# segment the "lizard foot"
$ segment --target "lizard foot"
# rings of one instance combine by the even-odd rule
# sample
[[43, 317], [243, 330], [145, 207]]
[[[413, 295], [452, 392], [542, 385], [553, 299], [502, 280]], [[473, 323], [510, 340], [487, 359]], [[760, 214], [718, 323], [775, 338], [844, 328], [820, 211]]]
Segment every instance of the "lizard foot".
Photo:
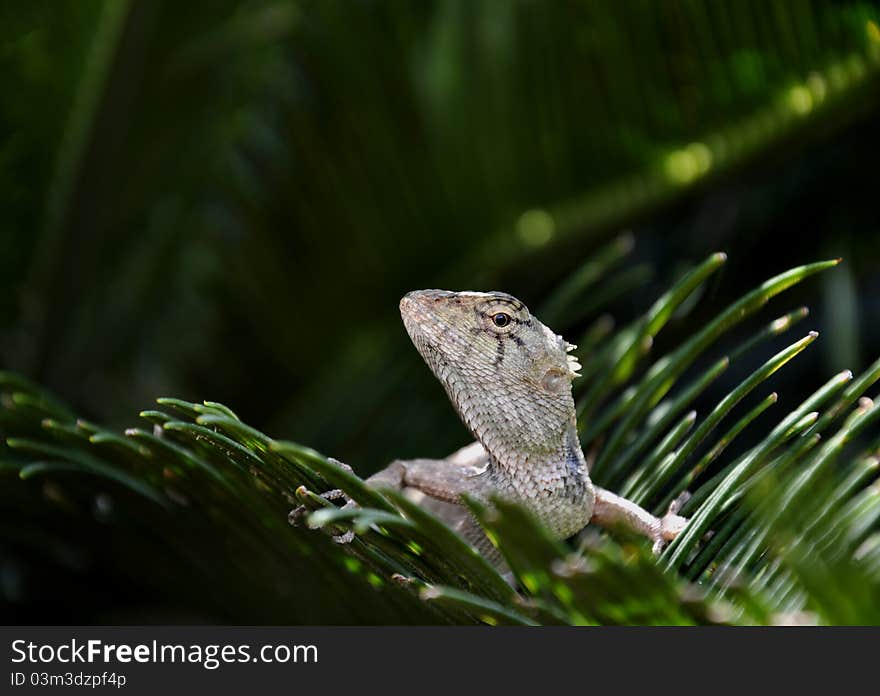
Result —
[[[306, 505], [301, 505], [289, 511], [288, 518], [288, 522], [293, 526], [299, 526], [306, 515], [314, 510]], [[342, 499], [346, 500], [344, 508], [355, 504], [342, 489], [333, 489], [320, 494], [319, 497], [327, 501]], [[351, 529], [339, 534], [331, 534], [331, 536], [336, 543], [343, 544], [349, 543], [354, 540], [355, 534]], [[329, 457], [328, 460], [350, 472], [353, 473], [353, 469], [348, 465], [338, 460]], [[297, 491], [299, 493], [304, 493], [308, 490], [301, 486]]]
[[[306, 515], [314, 510], [306, 505], [301, 505], [289, 511], [288, 518], [288, 522], [293, 526], [299, 526]], [[334, 489], [321, 494], [320, 497], [327, 501], [336, 500], [341, 498], [346, 500], [346, 506], [354, 504], [341, 489]], [[336, 543], [343, 544], [349, 543], [354, 540], [355, 534], [351, 529], [339, 534], [331, 534], [331, 536]], [[305, 490], [303, 486], [297, 490]]]
[[690, 493], [685, 491], [671, 502], [665, 515], [660, 520], [660, 526], [659, 531], [654, 541], [653, 552], [659, 554], [667, 543], [675, 539], [684, 529], [689, 522], [689, 518], [682, 517], [677, 514], [690, 497]]

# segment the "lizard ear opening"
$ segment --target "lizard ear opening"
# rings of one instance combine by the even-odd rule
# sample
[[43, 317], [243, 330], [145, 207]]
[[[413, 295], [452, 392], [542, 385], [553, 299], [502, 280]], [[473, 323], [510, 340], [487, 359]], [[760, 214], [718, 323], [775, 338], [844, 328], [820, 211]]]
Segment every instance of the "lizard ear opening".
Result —
[[541, 386], [547, 391], [553, 393], [563, 393], [571, 388], [571, 382], [573, 375], [569, 372], [556, 368], [551, 368], [546, 371], [541, 380]]

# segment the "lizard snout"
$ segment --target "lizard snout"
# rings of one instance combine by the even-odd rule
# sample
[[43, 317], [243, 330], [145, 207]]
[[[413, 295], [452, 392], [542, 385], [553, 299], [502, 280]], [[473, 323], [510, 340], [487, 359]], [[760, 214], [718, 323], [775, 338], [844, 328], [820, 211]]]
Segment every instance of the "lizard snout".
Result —
[[419, 303], [418, 296], [418, 291], [414, 291], [406, 294], [400, 301], [399, 306], [401, 316], [405, 319], [412, 316], [417, 311], [417, 307]]
[[401, 314], [405, 319], [408, 315], [411, 317], [420, 312], [431, 311], [433, 304], [456, 296], [456, 293], [442, 290], [416, 290], [408, 293], [400, 300], [400, 310]]

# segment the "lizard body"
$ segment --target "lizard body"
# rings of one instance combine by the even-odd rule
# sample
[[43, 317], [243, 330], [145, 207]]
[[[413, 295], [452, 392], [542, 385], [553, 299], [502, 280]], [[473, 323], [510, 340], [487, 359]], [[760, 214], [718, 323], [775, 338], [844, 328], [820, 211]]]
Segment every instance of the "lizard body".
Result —
[[[575, 348], [534, 317], [523, 303], [505, 292], [459, 292], [423, 290], [408, 293], [399, 304], [404, 325], [415, 347], [445, 389], [452, 404], [477, 441], [442, 459], [397, 460], [366, 480], [371, 487], [403, 490], [408, 496], [441, 518], [489, 559], [503, 566], [500, 555], [461, 500], [462, 494], [489, 504], [494, 497], [516, 501], [528, 509], [558, 538], [568, 538], [592, 522], [607, 526], [624, 526], [653, 540], [655, 551], [679, 534], [688, 520], [674, 514], [676, 504], [660, 519], [632, 502], [594, 485], [577, 435], [576, 412], [570, 385], [581, 367], [570, 352]], [[304, 513], [304, 507], [291, 512], [292, 523]], [[337, 538], [342, 544], [353, 538], [351, 532]], [[342, 491], [332, 491], [324, 497], [337, 498]]]
[[682, 530], [687, 521], [672, 512], [659, 519], [634, 503], [593, 485], [577, 434], [576, 413], [570, 385], [581, 367], [569, 352], [575, 348], [540, 322], [521, 301], [503, 292], [459, 292], [425, 290], [408, 293], [400, 302], [401, 318], [415, 346], [445, 390], [462, 420], [477, 440], [444, 460], [421, 459], [395, 462], [366, 481], [371, 485], [404, 489], [454, 527], [486, 555], [498, 557], [477, 523], [459, 501], [462, 493], [488, 503], [493, 496], [516, 501], [528, 508], [559, 539], [574, 535], [592, 521], [605, 525], [623, 525], [650, 538], [658, 549]]

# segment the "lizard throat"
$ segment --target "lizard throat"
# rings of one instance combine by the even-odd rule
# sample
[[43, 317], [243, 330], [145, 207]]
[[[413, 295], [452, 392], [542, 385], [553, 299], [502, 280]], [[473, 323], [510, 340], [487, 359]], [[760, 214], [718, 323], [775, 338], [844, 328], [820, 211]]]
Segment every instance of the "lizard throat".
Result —
[[531, 382], [494, 375], [491, 379], [479, 380], [450, 364], [430, 346], [422, 353], [444, 387], [453, 405], [464, 423], [490, 456], [486, 477], [501, 496], [524, 502], [554, 500], [566, 501], [567, 505], [586, 501], [592, 507], [592, 489], [586, 464], [577, 434], [575, 409], [570, 390], [559, 393], [540, 392]]
[[491, 444], [480, 438], [490, 457], [488, 473], [500, 488], [511, 490], [523, 498], [538, 497], [549, 493], [577, 495], [589, 479], [586, 462], [578, 440], [575, 427], [573, 423], [562, 432], [555, 447], [534, 452], [505, 445], [498, 446], [495, 438], [490, 439]]
[[587, 525], [592, 515], [595, 502], [595, 492], [589, 477], [586, 462], [577, 435], [576, 427], [572, 424], [563, 434], [559, 447], [554, 451], [535, 456], [525, 455], [521, 452], [495, 451], [489, 450], [490, 460], [486, 474], [488, 483], [502, 497], [518, 501], [533, 512], [558, 538], [565, 538], [574, 534]]

